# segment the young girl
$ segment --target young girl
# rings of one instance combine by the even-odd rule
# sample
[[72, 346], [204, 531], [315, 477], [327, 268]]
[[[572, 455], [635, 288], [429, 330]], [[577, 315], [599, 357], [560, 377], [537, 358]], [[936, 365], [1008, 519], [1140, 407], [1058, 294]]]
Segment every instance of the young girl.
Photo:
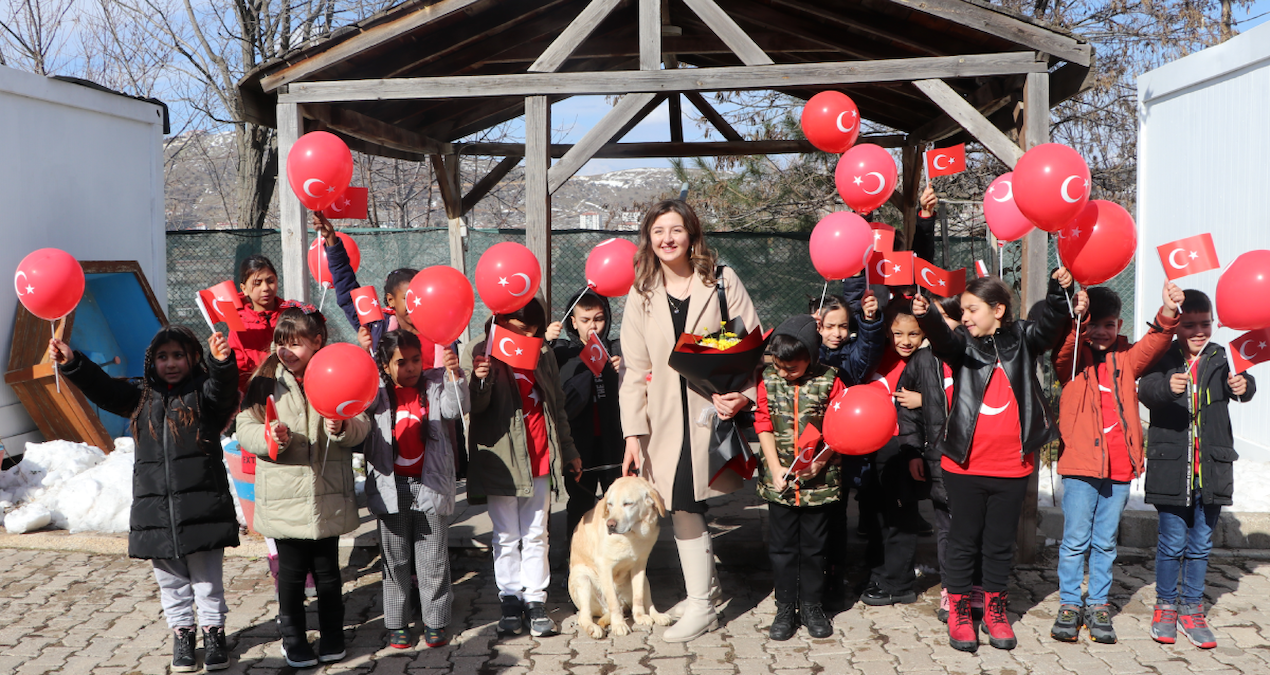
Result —
[[386, 332], [379, 341], [376, 356], [384, 383], [367, 413], [373, 417], [372, 429], [364, 447], [368, 476], [366, 484], [369, 510], [378, 517], [383, 563], [383, 608], [391, 648], [410, 648], [409, 618], [412, 552], [424, 620], [424, 641], [430, 647], [441, 647], [449, 641], [446, 632], [453, 602], [447, 541], [448, 522], [455, 504], [455, 469], [445, 421], [459, 419], [468, 407], [468, 386], [455, 353], [446, 349], [443, 367], [423, 370], [421, 344], [414, 334], [400, 330]]
[[239, 544], [237, 517], [221, 457], [220, 434], [238, 407], [236, 362], [221, 332], [208, 339], [212, 358], [204, 360], [202, 346], [189, 328], [171, 325], [157, 332], [146, 352], [143, 379], [110, 378], [99, 366], [58, 339], [49, 340], [49, 356], [91, 402], [114, 414], [131, 417], [131, 434], [136, 441], [133, 500], [130, 519], [129, 556], [151, 560], [166, 620], [175, 633], [172, 666], [174, 672], [196, 671], [195, 624], [203, 626], [206, 670], [220, 670], [230, 666], [224, 631], [226, 608], [222, 579], [223, 548]]
[[[327, 336], [324, 317], [311, 306], [286, 308], [280, 315], [274, 336], [275, 352], [262, 363], [249, 384], [243, 410], [237, 417], [237, 434], [242, 448], [258, 456], [255, 492], [254, 530], [275, 540], [279, 562], [278, 595], [282, 652], [289, 666], [297, 668], [338, 661], [344, 657], [342, 586], [339, 567], [338, 536], [356, 529], [358, 520], [351, 461], [352, 449], [360, 445], [370, 429], [365, 413], [347, 420], [323, 419], [309, 403], [302, 386], [305, 370], [314, 354], [325, 345]], [[315, 655], [306, 638], [304, 580], [310, 571], [316, 581], [321, 639]], [[274, 396], [279, 419], [266, 428], [264, 421], [268, 396]], [[267, 438], [277, 444], [276, 459], [270, 459]]]
[[952, 519], [945, 566], [950, 612], [948, 623], [950, 643], [957, 650], [976, 652], [978, 645], [970, 609], [972, 579], [976, 561], [981, 561], [985, 602], [983, 629], [993, 647], [1011, 650], [1017, 643], [1007, 615], [1007, 588], [1020, 512], [1034, 464], [1033, 453], [1058, 436], [1057, 427], [1042, 394], [1036, 375], [1036, 359], [1054, 345], [1067, 313], [1064, 289], [1072, 284], [1072, 276], [1061, 267], [1053, 273], [1045, 306], [1038, 321], [1013, 320], [1010, 289], [996, 277], [973, 279], [961, 297], [962, 326], [952, 331], [938, 312], [929, 312], [929, 303], [920, 294], [913, 302], [913, 311], [930, 342], [933, 354], [953, 368], [954, 394], [948, 417], [937, 443]]
[[248, 383], [256, 369], [269, 355], [273, 343], [274, 331], [281, 308], [277, 296], [278, 276], [273, 264], [266, 256], [252, 255], [241, 262], [238, 278], [244, 306], [238, 312], [246, 330], [230, 332], [228, 339], [237, 361], [239, 381], [238, 388], [240, 393], [245, 392]]

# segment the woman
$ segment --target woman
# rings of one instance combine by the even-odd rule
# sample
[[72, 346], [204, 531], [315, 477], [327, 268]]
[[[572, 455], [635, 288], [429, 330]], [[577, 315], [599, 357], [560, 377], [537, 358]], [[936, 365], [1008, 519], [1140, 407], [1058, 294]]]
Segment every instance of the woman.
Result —
[[685, 332], [700, 334], [719, 330], [721, 318], [716, 284], [723, 283], [730, 317], [739, 320], [745, 330], [761, 330], [759, 320], [745, 288], [731, 268], [723, 268], [722, 279], [716, 279], [716, 256], [705, 244], [703, 231], [695, 212], [682, 200], [664, 200], [653, 207], [643, 218], [636, 258], [636, 279], [626, 302], [620, 335], [627, 369], [620, 390], [621, 423], [627, 439], [622, 473], [633, 476], [632, 468], [654, 485], [670, 509], [688, 597], [683, 617], [662, 636], [668, 642], [687, 642], [718, 626], [709, 588], [714, 574], [711, 543], [704, 516], [707, 498], [724, 495], [741, 487], [740, 476], [727, 470], [710, 483], [708, 450], [711, 425], [696, 423], [704, 410], [713, 406], [721, 419], [728, 419], [750, 407], [757, 396], [755, 388], [706, 398], [687, 388], [687, 382], [667, 364], [678, 337]]

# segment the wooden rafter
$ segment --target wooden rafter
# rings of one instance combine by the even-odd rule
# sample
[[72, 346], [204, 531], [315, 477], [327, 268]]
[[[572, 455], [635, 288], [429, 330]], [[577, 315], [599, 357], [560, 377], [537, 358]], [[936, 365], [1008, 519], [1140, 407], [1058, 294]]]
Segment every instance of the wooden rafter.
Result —
[[[968, 95], [965, 100], [980, 114], [987, 117], [1008, 104], [1013, 100], [1022, 84], [1022, 76], [1005, 81], [991, 80]], [[910, 132], [915, 138], [925, 142], [937, 142], [963, 130], [962, 125], [955, 119], [945, 114]]]
[[521, 162], [523, 156], [508, 156], [502, 160], [474, 185], [471, 191], [462, 197], [462, 210], [465, 215], [483, 198], [513, 169]]
[[548, 176], [548, 191], [554, 193], [588, 161], [593, 157], [595, 152], [610, 141], [621, 137], [627, 130], [650, 112], [657, 96], [651, 93], [627, 94], [576, 144], [550, 170]]
[[329, 129], [370, 143], [404, 152], [419, 154], [446, 153], [453, 152], [450, 144], [395, 126], [346, 108], [324, 105], [310, 104], [304, 106], [302, 110], [304, 117], [320, 121]]
[[741, 134], [735, 130], [721, 114], [698, 92], [689, 92], [684, 95], [727, 141], [739, 142], [744, 140]]
[[430, 156], [433, 168], [433, 172], [436, 178], [448, 218], [452, 219], [462, 217], [462, 198], [461, 187], [454, 178], [457, 174], [456, 165], [458, 158], [456, 154], [432, 154]]
[[980, 4], [971, 0], [881, 0], [919, 12], [936, 16], [1037, 50], [1086, 67], [1091, 64], [1091, 49], [1089, 44], [1020, 18], [1015, 18], [995, 7]]
[[831, 11], [813, 1], [803, 0], [773, 0], [772, 5], [792, 8], [814, 17], [831, 25], [850, 29], [854, 32], [903, 46], [918, 54], [939, 56], [948, 55], [945, 51], [934, 47], [928, 42], [919, 41], [901, 33], [882, 29], [863, 21], [857, 20], [842, 12]]
[[570, 55], [579, 47], [622, 0], [592, 0], [583, 11], [548, 47], [528, 69], [529, 72], [557, 72]]
[[735, 21], [713, 0], [682, 0], [718, 37], [722, 39], [746, 66], [769, 65], [775, 63]]
[[943, 81], [936, 79], [914, 81], [914, 85], [926, 94], [950, 116], [959, 123], [1004, 163], [1012, 168], [1024, 152], [991, 122]]
[[[592, 158], [647, 158], [709, 156], [737, 156], [752, 155], [810, 153], [819, 151], [809, 142], [800, 140], [767, 140], [763, 141], [685, 142], [609, 143], [604, 145], [593, 154]], [[518, 157], [525, 156], [525, 145], [517, 143], [479, 143], [455, 144], [458, 151], [464, 155]], [[905, 136], [892, 134], [887, 135], [862, 136], [859, 142], [873, 143], [885, 148], [903, 147]], [[549, 148], [550, 156], [557, 158], [563, 157], [573, 146], [569, 144], [552, 144]]]

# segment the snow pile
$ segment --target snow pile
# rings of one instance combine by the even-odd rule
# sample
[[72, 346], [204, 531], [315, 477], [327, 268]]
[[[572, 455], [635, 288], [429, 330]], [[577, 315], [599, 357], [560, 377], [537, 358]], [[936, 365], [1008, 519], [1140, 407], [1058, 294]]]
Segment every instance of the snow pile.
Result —
[[[1234, 473], [1235, 491], [1232, 506], [1224, 506], [1222, 511], [1270, 513], [1270, 493], [1260, 486], [1270, 485], [1270, 462], [1262, 462], [1247, 460], [1239, 460], [1234, 463]], [[1042, 466], [1039, 472], [1038, 504], [1043, 507], [1056, 506], [1061, 508], [1063, 496], [1062, 475], [1052, 475], [1050, 466]], [[1125, 510], [1142, 510], [1155, 511], [1155, 506], [1145, 503], [1144, 486], [1144, 477], [1139, 477], [1130, 483], [1130, 493]]]
[[[129, 509], [132, 501], [133, 441], [128, 438], [116, 439], [115, 451], [109, 456], [93, 446], [65, 441], [53, 441], [39, 444], [28, 443], [23, 460], [13, 468], [0, 474], [0, 507], [9, 508], [16, 503], [24, 506], [6, 515], [6, 529], [13, 531], [29, 531], [49, 524], [73, 531], [127, 532], [129, 522]], [[48, 513], [49, 520], [41, 523], [40, 511]]]

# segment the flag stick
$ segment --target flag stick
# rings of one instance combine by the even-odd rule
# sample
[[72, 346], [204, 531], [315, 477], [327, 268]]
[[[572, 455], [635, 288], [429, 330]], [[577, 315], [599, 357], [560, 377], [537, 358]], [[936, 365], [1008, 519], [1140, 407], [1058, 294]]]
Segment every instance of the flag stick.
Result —
[[[581, 292], [573, 302], [566, 311], [563, 316], [562, 321], [567, 320], [573, 310], [584, 295], [586, 291]], [[588, 283], [587, 290], [590, 290], [590, 285]]]
[[1081, 322], [1082, 313], [1076, 317], [1075, 341], [1074, 339], [1073, 361], [1071, 379], [1074, 380], [1076, 374], [1079, 357], [1079, 346]]
[[[808, 465], [814, 464], [829, 448], [827, 446], [816, 454]], [[793, 468], [793, 463], [784, 474], [783, 481], [787, 481], [790, 474]], [[794, 463], [797, 463], [797, 457], [796, 455]], [[788, 489], [789, 485], [787, 485], [785, 489]]]
[[1001, 241], [998, 241], [999, 262], [998, 273], [1003, 280], [1004, 276], [1004, 249], [1005, 243]]
[[827, 279], [822, 290], [822, 294], [817, 312], [818, 317], [823, 308], [827, 292], [827, 284], [828, 282]]
[[[60, 394], [60, 371], [57, 362], [53, 360], [52, 366], [54, 371], [56, 391]], [[50, 320], [51, 331], [53, 339], [56, 339], [56, 324], [54, 320]]]

